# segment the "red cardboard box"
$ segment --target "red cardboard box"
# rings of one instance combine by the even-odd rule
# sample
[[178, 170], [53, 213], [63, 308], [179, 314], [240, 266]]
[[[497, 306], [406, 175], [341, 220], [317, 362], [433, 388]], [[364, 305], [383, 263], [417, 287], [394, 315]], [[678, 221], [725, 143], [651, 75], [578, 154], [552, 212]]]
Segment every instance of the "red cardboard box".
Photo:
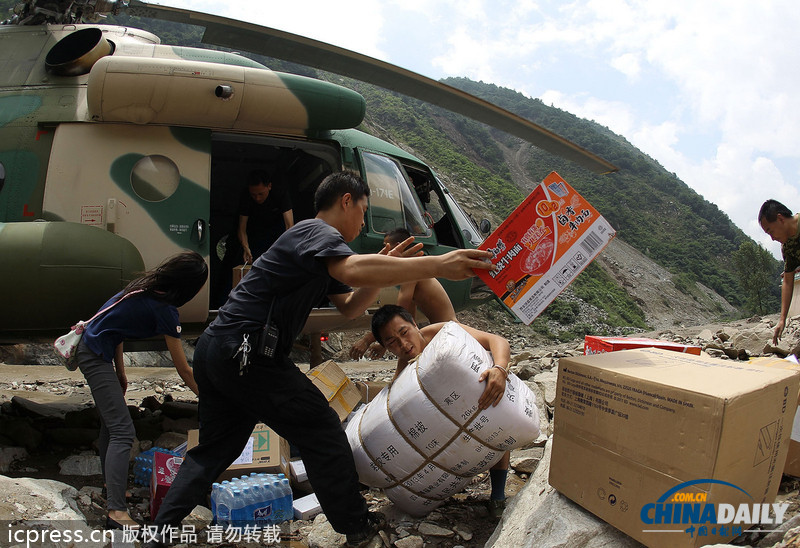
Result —
[[156, 517], [162, 501], [173, 481], [184, 458], [157, 451], [153, 454], [153, 464], [150, 488], [150, 510], [151, 520]]
[[526, 324], [530, 324], [578, 275], [596, 257], [615, 235], [615, 231], [597, 211], [556, 173], [552, 171], [512, 213], [478, 248], [493, 253], [492, 263], [497, 267], [495, 271], [476, 270], [476, 275]]
[[626, 337], [609, 337], [585, 335], [584, 352], [585, 355], [616, 351], [628, 349], [651, 347], [697, 355], [701, 355], [701, 347], [682, 344], [646, 338]]

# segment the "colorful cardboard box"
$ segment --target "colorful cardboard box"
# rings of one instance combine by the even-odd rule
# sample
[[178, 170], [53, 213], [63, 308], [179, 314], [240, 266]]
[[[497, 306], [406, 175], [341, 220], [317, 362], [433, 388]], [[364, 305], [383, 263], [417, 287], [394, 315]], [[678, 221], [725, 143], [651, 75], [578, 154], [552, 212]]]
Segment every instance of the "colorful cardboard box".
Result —
[[[254, 472], [283, 473], [288, 479], [290, 472], [290, 452], [288, 442], [282, 438], [266, 425], [259, 423], [254, 429], [240, 455], [219, 477], [217, 481], [227, 480]], [[199, 443], [199, 430], [189, 430], [187, 447], [189, 451]]]
[[484, 240], [479, 249], [492, 251], [492, 261], [497, 267], [495, 271], [475, 270], [477, 274], [487, 285], [525, 324], [530, 324], [578, 275], [596, 257], [615, 235], [615, 231], [597, 211], [556, 173], [552, 171], [494, 232]]
[[307, 375], [322, 393], [329, 402], [331, 406], [337, 413], [342, 422], [361, 400], [361, 392], [334, 361], [329, 360], [307, 371]]
[[170, 487], [183, 461], [183, 457], [174, 456], [157, 450], [153, 455], [153, 463], [150, 487], [150, 511], [151, 519], [158, 515], [157, 514], [163, 499]]
[[616, 351], [628, 349], [652, 347], [697, 355], [701, 355], [701, 347], [676, 343], [668, 341], [664, 341], [646, 338], [630, 337], [610, 337], [585, 335], [584, 352], [585, 355]]
[[766, 529], [776, 529], [786, 517], [783, 503], [773, 505], [781, 481], [800, 383], [798, 372], [651, 348], [561, 358], [558, 373], [550, 484], [570, 499], [635, 539], [652, 548], [694, 547], [727, 542], [758, 522]]

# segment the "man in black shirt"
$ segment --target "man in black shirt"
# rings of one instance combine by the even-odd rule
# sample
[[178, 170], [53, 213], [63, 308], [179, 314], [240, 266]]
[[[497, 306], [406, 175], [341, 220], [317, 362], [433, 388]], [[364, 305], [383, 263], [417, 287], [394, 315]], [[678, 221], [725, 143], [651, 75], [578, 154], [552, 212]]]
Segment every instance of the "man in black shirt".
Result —
[[[369, 189], [359, 176], [348, 172], [333, 173], [320, 184], [315, 196], [316, 218], [299, 222], [284, 234], [253, 264], [252, 271], [237, 285], [215, 319], [199, 339], [194, 356], [194, 374], [199, 390], [199, 444], [188, 452], [156, 518], [156, 525], [178, 525], [194, 506], [202, 501], [211, 484], [240, 453], [257, 422], [262, 421], [300, 450], [311, 483], [326, 516], [335, 530], [347, 536], [348, 546], [364, 546], [383, 524], [381, 515], [369, 512], [361, 495], [352, 453], [339, 419], [322, 394], [288, 357], [294, 340], [299, 335], [313, 307], [326, 296], [346, 318], [357, 318], [377, 297], [380, 288], [435, 276], [456, 280], [473, 276], [473, 269], [491, 269], [488, 252], [476, 250], [457, 250], [444, 255], [402, 257], [389, 255], [388, 246], [379, 254], [356, 255], [347, 244], [360, 234], [368, 204]], [[242, 368], [241, 349], [245, 334], [255, 348], [268, 318], [278, 331], [275, 355], [271, 359], [250, 350], [246, 366]], [[402, 254], [416, 254], [417, 246]]]
[[279, 236], [284, 230], [288, 230], [294, 223], [291, 199], [288, 191], [279, 185], [275, 184], [264, 170], [253, 170], [248, 176], [248, 185], [240, 200], [239, 209], [239, 219], [237, 233], [238, 239], [242, 247], [244, 264], [252, 264], [254, 258], [259, 257]]

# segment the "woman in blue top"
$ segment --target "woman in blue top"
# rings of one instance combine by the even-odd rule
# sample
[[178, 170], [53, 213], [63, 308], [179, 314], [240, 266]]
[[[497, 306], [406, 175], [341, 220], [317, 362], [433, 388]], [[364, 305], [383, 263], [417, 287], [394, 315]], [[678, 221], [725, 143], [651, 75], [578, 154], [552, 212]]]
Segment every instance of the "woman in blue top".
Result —
[[197, 395], [198, 390], [181, 344], [178, 308], [193, 298], [207, 281], [208, 269], [203, 257], [194, 252], [184, 252], [167, 260], [157, 268], [130, 282], [125, 289], [111, 298], [103, 307], [118, 303], [88, 324], [77, 351], [77, 362], [90, 387], [102, 423], [99, 441], [99, 450], [107, 494], [107, 528], [135, 527], [139, 525], [129, 516], [125, 501], [130, 451], [136, 433], [124, 397], [127, 387], [123, 356], [123, 340], [147, 338], [163, 334], [177, 372], [189, 388]]

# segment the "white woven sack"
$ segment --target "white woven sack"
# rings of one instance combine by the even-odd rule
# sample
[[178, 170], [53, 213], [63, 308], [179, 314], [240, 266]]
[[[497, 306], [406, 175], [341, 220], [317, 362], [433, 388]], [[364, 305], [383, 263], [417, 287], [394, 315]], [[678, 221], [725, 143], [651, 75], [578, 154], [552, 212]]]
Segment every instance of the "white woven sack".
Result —
[[510, 374], [501, 404], [478, 413], [477, 404], [486, 384], [477, 382], [481, 372], [492, 366], [491, 355], [457, 323], [449, 322], [439, 332], [415, 361], [409, 364], [394, 382], [379, 393], [372, 402], [362, 408], [349, 420], [346, 431], [354, 454], [360, 481], [366, 485], [382, 488], [395, 505], [412, 515], [423, 515], [434, 509], [450, 496], [461, 491], [473, 476], [488, 469], [500, 459], [505, 451], [526, 445], [539, 437], [539, 425], [534, 393], [517, 377]]

